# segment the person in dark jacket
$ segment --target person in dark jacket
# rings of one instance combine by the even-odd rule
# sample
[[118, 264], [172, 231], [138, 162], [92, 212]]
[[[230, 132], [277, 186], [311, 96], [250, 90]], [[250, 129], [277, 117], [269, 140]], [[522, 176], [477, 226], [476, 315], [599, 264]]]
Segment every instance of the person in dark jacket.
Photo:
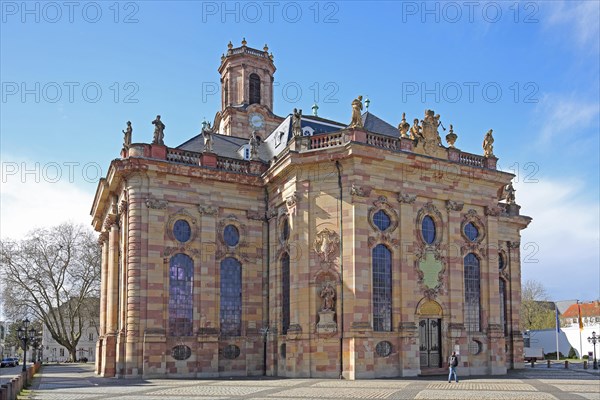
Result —
[[458, 377], [456, 372], [456, 368], [458, 365], [458, 358], [456, 354], [456, 352], [453, 352], [450, 358], [448, 363], [449, 365], [449, 371], [448, 382], [450, 383], [452, 379], [452, 375], [454, 375], [455, 382], [458, 383]]

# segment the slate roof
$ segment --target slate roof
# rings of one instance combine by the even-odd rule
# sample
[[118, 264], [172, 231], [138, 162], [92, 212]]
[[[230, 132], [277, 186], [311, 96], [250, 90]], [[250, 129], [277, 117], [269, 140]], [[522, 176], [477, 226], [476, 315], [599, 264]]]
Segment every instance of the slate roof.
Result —
[[371, 113], [367, 111], [362, 116], [363, 125], [366, 130], [370, 132], [376, 133], [387, 136], [398, 138], [399, 136], [399, 131], [395, 127], [388, 123]]

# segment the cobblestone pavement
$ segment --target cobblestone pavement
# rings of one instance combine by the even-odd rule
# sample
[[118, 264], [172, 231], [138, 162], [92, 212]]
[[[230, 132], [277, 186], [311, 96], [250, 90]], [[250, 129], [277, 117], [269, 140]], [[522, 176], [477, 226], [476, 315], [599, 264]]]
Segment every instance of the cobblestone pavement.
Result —
[[467, 377], [458, 383], [447, 383], [444, 377], [436, 377], [401, 379], [380, 379], [352, 381], [319, 379], [278, 379], [274, 378], [193, 380], [189, 379], [168, 379], [131, 380], [98, 377], [94, 374], [92, 365], [65, 364], [61, 365], [46, 365], [34, 380], [30, 399], [58, 400], [85, 399], [137, 400], [196, 399], [227, 400], [298, 400], [317, 399], [321, 400], [360, 399], [404, 399], [441, 400], [455, 399], [466, 400], [578, 400], [600, 400], [600, 375], [598, 371], [539, 367], [510, 372], [506, 377]]

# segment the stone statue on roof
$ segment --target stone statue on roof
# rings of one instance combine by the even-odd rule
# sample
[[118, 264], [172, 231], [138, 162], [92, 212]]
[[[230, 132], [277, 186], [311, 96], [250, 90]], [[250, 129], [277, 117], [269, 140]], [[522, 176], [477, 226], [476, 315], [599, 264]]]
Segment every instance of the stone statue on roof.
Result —
[[492, 135], [493, 130], [491, 128], [486, 134], [483, 141], [483, 145], [484, 155], [486, 158], [494, 156], [493, 151], [493, 147], [494, 139]]
[[204, 141], [204, 152], [212, 153], [213, 151], [213, 145], [212, 128], [210, 123], [205, 121], [202, 124], [202, 134]]
[[165, 126], [161, 119], [160, 115], [157, 115], [156, 119], [151, 123], [155, 126], [154, 135], [152, 144], [155, 144], [164, 145], [164, 132]]
[[302, 115], [302, 110], [297, 110], [296, 107], [293, 111], [292, 120], [292, 129], [293, 137], [301, 137], [302, 135], [301, 121]]
[[250, 150], [250, 160], [258, 160], [258, 150], [259, 142], [257, 136], [257, 131], [253, 130], [251, 136], [249, 140]]
[[123, 148], [128, 150], [130, 146], [132, 141], [132, 125], [131, 121], [127, 121], [127, 125], [126, 130], [123, 130], [124, 138]]
[[512, 182], [511, 182], [505, 186], [504, 190], [507, 204], [515, 204], [516, 200], [515, 198], [515, 194], [516, 190], [514, 188], [512, 184]]
[[362, 115], [361, 117], [363, 107], [362, 104], [362, 95], [359, 95], [352, 103], [352, 117], [351, 122], [349, 126], [351, 128], [363, 128]]
[[413, 125], [410, 129], [410, 139], [416, 140], [420, 140], [424, 139], [423, 135], [421, 132], [421, 126], [419, 126], [419, 119], [415, 117], [413, 124]]

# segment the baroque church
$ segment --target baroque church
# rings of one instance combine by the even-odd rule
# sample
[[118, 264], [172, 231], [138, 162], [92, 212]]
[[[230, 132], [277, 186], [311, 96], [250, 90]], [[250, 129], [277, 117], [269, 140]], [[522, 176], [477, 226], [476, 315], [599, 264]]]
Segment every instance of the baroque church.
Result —
[[155, 117], [153, 142], [132, 141], [132, 124], [128, 121], [121, 156], [112, 161], [106, 177], [99, 181], [91, 212], [102, 250], [100, 337], [97, 343], [96, 374], [107, 377], [195, 377], [266, 376], [358, 379], [425, 375], [442, 372], [452, 351], [459, 353], [461, 375], [500, 375], [523, 366], [523, 340], [518, 326], [521, 294], [520, 232], [532, 219], [521, 214], [511, 182], [514, 175], [498, 170], [491, 129], [483, 136], [483, 155], [460, 151], [452, 125], [442, 144], [440, 116], [429, 110], [407, 123], [404, 114], [397, 128], [364, 109], [362, 96], [348, 102], [348, 121], [333, 121], [318, 115], [316, 104], [308, 115], [297, 109], [284, 117], [273, 113], [274, 60], [268, 49], [250, 48], [244, 40], [239, 48], [229, 44], [218, 69], [221, 79], [221, 106], [212, 123], [204, 122], [201, 133], [174, 147], [165, 144], [165, 121]]

